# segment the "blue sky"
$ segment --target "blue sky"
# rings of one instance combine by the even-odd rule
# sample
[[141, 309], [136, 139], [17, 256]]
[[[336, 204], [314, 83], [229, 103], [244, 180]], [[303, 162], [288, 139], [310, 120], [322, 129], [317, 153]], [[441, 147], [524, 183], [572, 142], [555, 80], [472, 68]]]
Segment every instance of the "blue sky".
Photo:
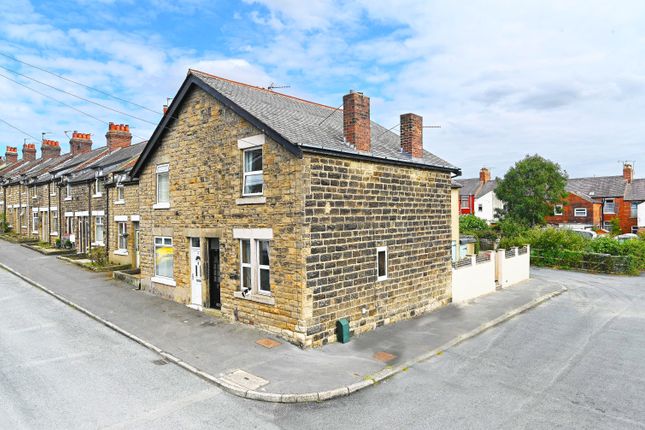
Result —
[[[159, 111], [166, 98], [174, 96], [189, 67], [260, 86], [290, 85], [284, 92], [334, 106], [340, 106], [342, 95], [350, 89], [361, 90], [372, 98], [372, 117], [388, 128], [398, 123], [399, 113], [414, 112], [423, 115], [426, 124], [440, 125], [441, 129], [425, 129], [425, 148], [461, 167], [465, 177], [475, 176], [481, 166], [491, 167], [493, 175], [503, 175], [509, 166], [528, 153], [538, 153], [561, 164], [571, 176], [616, 175], [622, 172], [620, 161], [633, 161], [639, 178], [645, 170], [645, 28], [645, 3], [636, 1], [469, 1], [346, 1], [248, 0], [239, 3], [216, 0], [169, 1], [105, 0], [48, 1], [0, 0], [0, 52]], [[0, 117], [38, 139], [44, 130], [67, 147], [66, 129], [93, 133], [96, 147], [104, 145], [107, 125], [0, 77]], [[155, 123], [159, 115], [75, 85], [1, 56], [1, 66]], [[0, 73], [102, 120], [130, 124], [135, 135], [146, 139], [154, 128], [152, 124], [100, 108], [0, 69]], [[4, 152], [4, 145], [21, 146], [25, 136], [0, 122], [0, 151]]]

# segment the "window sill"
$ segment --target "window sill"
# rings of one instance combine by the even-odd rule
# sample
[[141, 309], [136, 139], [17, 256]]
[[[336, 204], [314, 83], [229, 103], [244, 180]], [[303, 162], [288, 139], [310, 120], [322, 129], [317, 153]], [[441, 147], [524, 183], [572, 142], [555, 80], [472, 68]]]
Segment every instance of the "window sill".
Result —
[[237, 199], [236, 202], [237, 205], [245, 205], [262, 204], [266, 203], [266, 197], [264, 196], [245, 196], [247, 197], [242, 197]]
[[174, 279], [167, 278], [155, 276], [151, 278], [151, 281], [155, 283], [166, 285], [174, 287], [176, 286], [176, 283]]
[[39, 232], [37, 230], [35, 231], [32, 230], [32, 234], [38, 234]]
[[245, 296], [243, 296], [241, 291], [235, 291], [234, 294], [235, 297], [240, 299], [252, 301], [268, 305], [275, 305], [275, 297], [256, 293], [254, 294], [248, 294]]
[[65, 196], [64, 201], [71, 201], [72, 199], [72, 197], [66, 197]]
[[124, 205], [125, 203], [125, 201], [123, 200], [117, 200], [119, 201], [114, 201], [114, 205]]
[[92, 241], [91, 246], [101, 247], [104, 247], [105, 246], [104, 242], [93, 242]]
[[98, 193], [100, 194], [94, 194], [93, 193], [92, 198], [100, 198], [102, 197], [102, 193]]
[[58, 236], [58, 232], [52, 232], [51, 231], [50, 236]]
[[170, 207], [170, 203], [157, 203], [153, 204], [153, 209], [169, 209]]
[[123, 256], [127, 256], [128, 254], [128, 250], [124, 249], [118, 249], [113, 252], [115, 256], [116, 255]]

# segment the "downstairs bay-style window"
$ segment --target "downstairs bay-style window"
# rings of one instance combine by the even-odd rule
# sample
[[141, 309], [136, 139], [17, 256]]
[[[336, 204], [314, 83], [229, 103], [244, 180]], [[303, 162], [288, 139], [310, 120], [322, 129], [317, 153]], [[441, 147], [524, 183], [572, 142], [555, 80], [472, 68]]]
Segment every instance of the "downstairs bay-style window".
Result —
[[377, 248], [377, 281], [387, 280], [388, 276], [388, 254], [386, 246], [382, 246]]
[[173, 241], [171, 237], [154, 237], [154, 261], [155, 277], [153, 281], [167, 284], [174, 285], [173, 277], [174, 261], [174, 254]]
[[262, 147], [253, 148], [244, 150], [243, 155], [243, 195], [248, 196], [263, 195], [263, 166]]

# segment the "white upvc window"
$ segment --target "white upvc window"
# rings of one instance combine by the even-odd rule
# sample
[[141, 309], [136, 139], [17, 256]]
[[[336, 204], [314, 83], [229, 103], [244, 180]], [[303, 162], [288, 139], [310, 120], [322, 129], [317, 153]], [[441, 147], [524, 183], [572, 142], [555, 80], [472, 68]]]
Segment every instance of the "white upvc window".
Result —
[[119, 222], [117, 223], [118, 229], [118, 246], [119, 250], [127, 250], [128, 235], [127, 230], [127, 222]]
[[119, 182], [116, 186], [116, 195], [115, 204], [123, 204], [124, 202], [124, 188], [123, 184]]
[[587, 215], [587, 209], [585, 208], [575, 208], [574, 211], [574, 216], [577, 217], [586, 217]]
[[168, 280], [173, 280], [174, 258], [174, 254], [173, 241], [171, 237], [154, 237], [154, 257], [155, 277]]
[[270, 241], [265, 239], [240, 239], [240, 259], [241, 291], [244, 296], [257, 293], [267, 295], [271, 295], [270, 265]]
[[30, 188], [30, 191], [32, 199], [36, 199], [38, 197], [37, 188], [37, 187], [33, 186], [35, 187]]
[[71, 185], [69, 182], [66, 184], [65, 191], [65, 199], [67, 200], [71, 200], [72, 198], [72, 192]]
[[243, 188], [242, 192], [243, 196], [254, 196], [263, 194], [263, 165], [262, 146], [243, 150]]
[[37, 233], [39, 222], [39, 216], [38, 212], [32, 212], [32, 232]]
[[563, 215], [563, 205], [555, 205], [553, 214], [557, 216]]
[[632, 201], [630, 205], [630, 218], [637, 218], [638, 210], [638, 206], [641, 202], [636, 201]]
[[382, 281], [388, 279], [388, 252], [386, 246], [377, 247], [377, 259], [376, 263], [377, 267], [377, 281]]
[[479, 203], [481, 204], [478, 204], [478, 212], [483, 212], [483, 204]]
[[58, 231], [59, 218], [58, 215], [58, 210], [52, 210], [51, 215], [52, 230], [51, 234], [53, 235], [57, 235]]
[[169, 164], [162, 164], [156, 166], [156, 203], [153, 208], [159, 208], [161, 209], [170, 207], [169, 190]]
[[94, 193], [93, 197], [101, 197], [104, 189], [104, 184], [102, 178], [98, 177], [100, 178], [96, 178], [94, 185]]
[[615, 200], [613, 199], [605, 199], [604, 204], [604, 213], [609, 214], [614, 214], [615, 212]]
[[57, 194], [57, 188], [56, 186], [52, 184], [50, 187], [50, 196], [55, 197]]
[[65, 234], [69, 236], [70, 235], [74, 234], [74, 228], [73, 223], [74, 219], [73, 216], [66, 216], [66, 229]]
[[95, 219], [95, 243], [98, 245], [103, 245], [104, 241], [104, 217], [102, 216], [96, 216]]

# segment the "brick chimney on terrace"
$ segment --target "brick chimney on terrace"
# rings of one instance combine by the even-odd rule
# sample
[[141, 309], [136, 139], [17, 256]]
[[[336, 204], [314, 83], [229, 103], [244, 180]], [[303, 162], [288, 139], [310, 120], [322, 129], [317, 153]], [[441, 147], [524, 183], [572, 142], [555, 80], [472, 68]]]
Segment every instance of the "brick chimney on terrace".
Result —
[[371, 151], [371, 134], [370, 111], [370, 101], [369, 97], [365, 96], [360, 92], [356, 92], [352, 90], [343, 97], [343, 129], [345, 140], [352, 144], [360, 151]]
[[403, 151], [411, 155], [412, 157], [419, 158], [423, 157], [423, 119], [421, 116], [411, 113], [407, 113], [400, 116], [400, 144]]
[[31, 143], [25, 143], [23, 146], [22, 152], [22, 156], [23, 160], [28, 161], [32, 161], [36, 160], [36, 152], [37, 152], [35, 144]]
[[73, 131], [72, 137], [70, 140], [70, 147], [72, 155], [76, 155], [89, 152], [92, 150], [92, 144], [91, 135], [88, 133], [80, 133], [76, 131]]
[[47, 159], [54, 158], [60, 156], [61, 150], [60, 145], [58, 141], [53, 140], [43, 139], [41, 146], [41, 159]]
[[122, 148], [127, 147], [131, 145], [132, 137], [129, 129], [129, 125], [125, 124], [115, 124], [110, 121], [108, 131], [106, 134], [107, 145], [109, 150], [113, 150], [117, 148]]
[[5, 159], [7, 163], [16, 163], [18, 160], [18, 152], [17, 147], [15, 147], [7, 146], [6, 148]]
[[485, 167], [481, 168], [481, 169], [479, 174], [480, 182], [485, 183], [489, 181], [490, 181], [491, 177], [490, 170], [487, 168]]
[[624, 163], [623, 170], [623, 178], [628, 182], [626, 183], [631, 183], [633, 179], [633, 167], [631, 163]]

